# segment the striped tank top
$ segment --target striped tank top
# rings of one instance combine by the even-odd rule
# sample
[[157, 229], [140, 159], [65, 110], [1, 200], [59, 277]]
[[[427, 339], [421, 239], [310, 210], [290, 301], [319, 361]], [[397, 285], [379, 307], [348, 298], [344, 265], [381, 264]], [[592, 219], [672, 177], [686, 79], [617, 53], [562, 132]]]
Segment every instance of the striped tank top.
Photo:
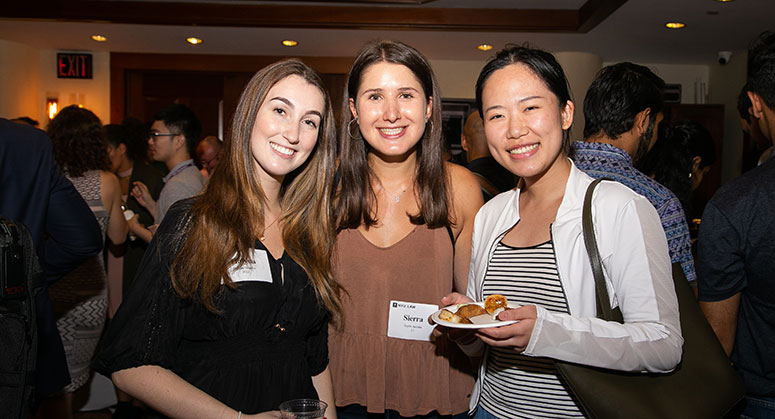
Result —
[[[490, 347], [482, 387], [482, 393], [479, 403], [486, 411], [500, 418], [570, 418], [583, 416], [572, 396], [559, 378], [552, 359], [526, 356], [507, 348]], [[568, 305], [558, 274], [552, 241], [531, 247], [518, 248], [498, 243], [487, 270], [483, 285], [483, 295], [502, 294], [511, 302], [523, 305], [537, 305], [554, 312], [568, 313]]]

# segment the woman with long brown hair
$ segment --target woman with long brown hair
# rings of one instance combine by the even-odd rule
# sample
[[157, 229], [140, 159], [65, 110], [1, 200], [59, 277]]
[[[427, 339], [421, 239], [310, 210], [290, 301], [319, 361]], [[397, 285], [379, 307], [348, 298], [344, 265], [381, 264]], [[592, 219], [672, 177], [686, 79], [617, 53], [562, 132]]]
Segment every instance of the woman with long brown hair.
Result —
[[348, 75], [340, 139], [341, 148], [339, 157], [341, 176], [336, 212], [339, 231], [334, 261], [335, 275], [350, 296], [345, 301], [344, 328], [331, 333], [331, 363], [340, 417], [366, 417], [367, 412], [406, 416], [442, 416], [465, 413], [474, 378], [465, 373], [470, 364], [455, 346], [442, 337], [435, 340], [425, 320], [443, 296], [454, 290], [463, 291], [466, 287], [473, 217], [483, 201], [478, 182], [467, 169], [444, 161], [440, 93], [430, 65], [418, 50], [399, 42], [379, 41], [365, 46], [356, 59]]
[[330, 260], [334, 231], [329, 204], [336, 144], [330, 103], [319, 74], [298, 60], [285, 60], [259, 70], [246, 87], [237, 106], [230, 135], [225, 140], [222, 158], [201, 196], [176, 203], [164, 219], [146, 254], [138, 275], [108, 331], [105, 348], [96, 365], [110, 375], [118, 387], [169, 417], [189, 418], [230, 418], [278, 415], [274, 411], [282, 401], [299, 398], [319, 398], [329, 403], [328, 418], [335, 418], [331, 380], [328, 368], [327, 334], [329, 318], [337, 319], [341, 310], [338, 286], [331, 275]]

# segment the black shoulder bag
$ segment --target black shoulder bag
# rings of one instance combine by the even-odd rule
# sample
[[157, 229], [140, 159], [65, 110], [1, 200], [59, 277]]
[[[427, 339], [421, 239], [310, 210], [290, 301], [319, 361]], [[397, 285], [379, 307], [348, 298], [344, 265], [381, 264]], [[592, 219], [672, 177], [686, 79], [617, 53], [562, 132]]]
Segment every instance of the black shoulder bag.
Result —
[[[613, 418], [693, 418], [702, 419], [723, 417], [744, 397], [745, 391], [741, 380], [733, 369], [729, 360], [702, 312], [679, 264], [674, 263], [672, 270], [679, 306], [681, 327], [684, 343], [681, 363], [671, 373], [632, 373], [592, 367], [560, 361], [554, 361], [559, 373], [577, 399], [587, 417], [604, 419]], [[623, 323], [621, 311], [617, 308], [612, 310], [603, 274], [602, 264], [596, 242], [591, 212], [591, 200], [594, 189], [602, 179], [598, 179], [588, 187], [585, 197], [582, 218], [584, 239], [595, 279], [598, 318]]]

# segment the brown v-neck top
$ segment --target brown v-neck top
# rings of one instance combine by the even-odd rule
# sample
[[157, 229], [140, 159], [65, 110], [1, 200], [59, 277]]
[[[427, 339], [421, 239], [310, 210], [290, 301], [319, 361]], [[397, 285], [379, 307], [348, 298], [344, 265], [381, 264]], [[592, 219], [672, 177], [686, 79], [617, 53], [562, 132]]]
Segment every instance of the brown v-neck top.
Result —
[[334, 273], [349, 295], [344, 297], [344, 325], [341, 332], [331, 328], [329, 339], [329, 362], [338, 406], [357, 404], [365, 406], [369, 412], [379, 413], [389, 409], [398, 411], [402, 416], [422, 415], [435, 411], [443, 415], [463, 413], [468, 410], [470, 395], [474, 382], [470, 360], [461, 353], [457, 345], [443, 337], [432, 338], [432, 342], [387, 338], [389, 301], [394, 300], [439, 305], [442, 297], [452, 292], [454, 250], [448, 230], [444, 228], [430, 229], [421, 224], [395, 244], [385, 248], [378, 247], [369, 241], [356, 229], [344, 230], [338, 234], [334, 260]]

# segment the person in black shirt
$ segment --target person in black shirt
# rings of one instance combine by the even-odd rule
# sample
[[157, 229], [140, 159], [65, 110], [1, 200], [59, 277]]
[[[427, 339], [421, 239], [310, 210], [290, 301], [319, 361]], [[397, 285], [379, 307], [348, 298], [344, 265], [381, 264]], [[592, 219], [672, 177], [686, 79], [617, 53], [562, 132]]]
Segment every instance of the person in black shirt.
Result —
[[174, 203], [145, 254], [134, 283], [107, 332], [104, 349], [94, 364], [96, 369], [111, 376], [118, 387], [167, 416], [185, 418], [224, 418], [279, 417], [278, 404], [293, 398], [318, 398], [328, 403], [327, 418], [336, 418], [328, 359], [328, 322], [338, 319], [341, 308], [339, 289], [331, 274], [331, 251], [335, 232], [329, 211], [336, 144], [331, 106], [319, 74], [298, 60], [285, 60], [259, 71], [249, 82], [236, 109], [230, 136], [226, 138], [221, 161], [201, 195]]
[[485, 202], [500, 193], [514, 188], [518, 182], [516, 176], [501, 166], [491, 155], [485, 138], [483, 121], [477, 110], [467, 117], [461, 137], [461, 144], [466, 153], [467, 163], [466, 167], [475, 174], [480, 185]]

